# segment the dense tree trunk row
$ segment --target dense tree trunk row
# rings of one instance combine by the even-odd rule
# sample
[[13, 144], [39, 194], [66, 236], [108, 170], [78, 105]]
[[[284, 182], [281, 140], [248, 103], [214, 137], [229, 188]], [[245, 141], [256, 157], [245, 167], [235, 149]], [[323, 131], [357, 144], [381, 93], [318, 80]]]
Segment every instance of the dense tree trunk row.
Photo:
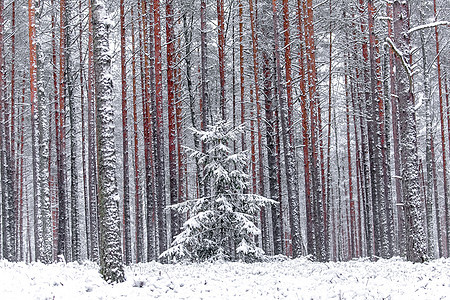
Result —
[[445, 1], [330, 0], [325, 2], [312, 0], [166, 1], [114, 0], [110, 4], [92, 0], [12, 1], [10, 6], [0, 0], [0, 119], [1, 257], [13, 261], [79, 261], [86, 259], [101, 263], [106, 280], [119, 282], [124, 274], [111, 274], [109, 268], [135, 262], [158, 260], [173, 242], [190, 216], [167, 208], [190, 199], [209, 197], [213, 183], [200, 156], [187, 157], [185, 147], [200, 149], [204, 155], [210, 150], [197, 132], [224, 120], [245, 129], [233, 142], [232, 151], [245, 150], [252, 162], [245, 171], [251, 184], [248, 191], [278, 201], [262, 207], [255, 215], [261, 233], [254, 240], [268, 255], [310, 256], [319, 261], [346, 260], [356, 257], [388, 258], [399, 254], [414, 262], [448, 255], [450, 223], [448, 208], [448, 165], [450, 134], [448, 103], [448, 24], [445, 20]]

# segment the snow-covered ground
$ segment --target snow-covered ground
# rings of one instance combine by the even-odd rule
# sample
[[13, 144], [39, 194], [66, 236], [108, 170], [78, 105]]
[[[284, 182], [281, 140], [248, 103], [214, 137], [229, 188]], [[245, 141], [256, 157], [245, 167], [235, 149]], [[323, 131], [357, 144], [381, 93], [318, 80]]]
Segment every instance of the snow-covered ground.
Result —
[[450, 299], [450, 259], [442, 259], [422, 264], [414, 264], [397, 259], [383, 260], [372, 262], [362, 260], [338, 263], [315, 263], [304, 258], [293, 260], [250, 264], [238, 263], [216, 263], [164, 265], [157, 263], [136, 264], [126, 268], [126, 282], [114, 285], [107, 285], [100, 277], [97, 266], [88, 262], [80, 265], [76, 263], [45, 265], [38, 263], [29, 264], [0, 261], [0, 299], [155, 299], [334, 299]]

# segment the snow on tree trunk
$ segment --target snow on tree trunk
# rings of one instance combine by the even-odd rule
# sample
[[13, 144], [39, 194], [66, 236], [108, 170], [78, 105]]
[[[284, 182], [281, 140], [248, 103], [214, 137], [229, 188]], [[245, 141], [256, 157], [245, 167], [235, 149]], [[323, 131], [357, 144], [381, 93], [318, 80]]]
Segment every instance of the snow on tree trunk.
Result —
[[100, 272], [105, 280], [110, 283], [124, 281], [124, 272], [122, 263], [119, 218], [119, 197], [116, 178], [116, 154], [114, 138], [113, 83], [111, 72], [111, 54], [109, 40], [110, 21], [106, 14], [105, 7], [102, 0], [94, 0], [91, 9], [93, 9], [94, 59], [95, 82], [96, 88], [97, 120], [97, 137], [98, 171], [99, 211], [100, 235]]
[[409, 28], [409, 16], [407, 3], [396, 0], [394, 3], [394, 16], [393, 20], [394, 26], [394, 35], [395, 45], [393, 45], [395, 52], [396, 82], [397, 87], [398, 103], [400, 118], [400, 139], [402, 163], [402, 178], [405, 216], [406, 234], [406, 256], [409, 261], [418, 262], [423, 262], [426, 258], [426, 250], [425, 235], [422, 217], [422, 201], [420, 193], [419, 176], [419, 169], [417, 151], [417, 137], [412, 80], [410, 61], [411, 53], [409, 36], [408, 32]]
[[123, 156], [123, 199], [123, 215], [124, 247], [125, 264], [129, 265], [132, 259], [131, 250], [131, 245], [130, 202], [129, 174], [128, 143], [128, 115], [127, 102], [126, 61], [126, 57], [125, 14], [124, 0], [120, 0], [120, 33], [121, 65], [121, 79], [122, 113], [122, 134]]
[[285, 170], [287, 181], [287, 189], [289, 209], [289, 219], [292, 238], [293, 258], [297, 257], [301, 255], [302, 251], [302, 242], [300, 224], [300, 219], [298, 197], [297, 173], [294, 158], [295, 160], [295, 151], [293, 143], [293, 139], [289, 135], [293, 133], [289, 126], [290, 117], [293, 112], [289, 110], [289, 105], [283, 95], [284, 86], [282, 84], [281, 65], [279, 43], [278, 20], [276, 1], [272, 1], [273, 23], [274, 41], [275, 49], [276, 67], [277, 85], [279, 105], [281, 120], [281, 126], [285, 164]]
[[98, 262], [99, 258], [99, 238], [98, 203], [97, 178], [97, 169], [96, 158], [97, 154], [95, 148], [96, 137], [95, 120], [95, 100], [94, 98], [95, 88], [93, 48], [93, 19], [92, 12], [93, 0], [89, 0], [89, 30], [88, 53], [88, 167], [89, 193], [90, 229], [90, 259], [95, 262]]

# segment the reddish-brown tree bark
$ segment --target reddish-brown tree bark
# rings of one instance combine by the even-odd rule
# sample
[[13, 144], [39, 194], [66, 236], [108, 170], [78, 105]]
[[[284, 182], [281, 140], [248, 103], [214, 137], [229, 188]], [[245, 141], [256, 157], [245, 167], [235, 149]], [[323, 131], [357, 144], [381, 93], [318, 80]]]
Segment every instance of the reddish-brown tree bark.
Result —
[[[176, 92], [175, 87], [175, 76], [174, 72], [175, 64], [175, 44], [174, 21], [174, 12], [171, 0], [166, 0], [166, 34], [167, 56], [167, 80], [168, 124], [169, 160], [169, 186], [170, 204], [173, 205], [178, 203], [177, 160], [177, 143], [176, 139], [177, 135], [176, 109], [175, 96]], [[169, 242], [179, 233], [178, 222], [178, 216], [175, 210], [171, 210], [171, 235], [169, 238]]]

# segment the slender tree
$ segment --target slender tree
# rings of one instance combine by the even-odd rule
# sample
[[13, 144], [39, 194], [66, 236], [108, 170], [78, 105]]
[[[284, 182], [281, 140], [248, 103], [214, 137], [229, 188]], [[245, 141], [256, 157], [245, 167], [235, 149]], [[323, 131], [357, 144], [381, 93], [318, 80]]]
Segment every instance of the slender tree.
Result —
[[123, 160], [122, 158], [123, 166], [123, 227], [124, 233], [123, 237], [124, 241], [124, 260], [128, 266], [131, 262], [132, 257], [131, 252], [131, 239], [130, 208], [130, 200], [129, 193], [130, 193], [129, 180], [128, 145], [128, 119], [127, 96], [126, 49], [125, 20], [125, 11], [124, 0], [120, 0], [120, 15], [121, 55], [121, 82], [122, 88], [121, 92], [122, 102], [122, 142]]
[[294, 159], [295, 158], [293, 146], [289, 137], [289, 132], [291, 129], [288, 121], [292, 119], [288, 116], [292, 111], [290, 112], [283, 93], [284, 88], [281, 83], [281, 65], [279, 43], [278, 20], [276, 0], [272, 0], [273, 24], [275, 52], [277, 84], [278, 99], [279, 103], [281, 122], [281, 127], [283, 143], [283, 147], [285, 164], [285, 170], [287, 182], [287, 189], [289, 209], [289, 219], [292, 238], [292, 254], [294, 258], [299, 256], [302, 254], [301, 235], [297, 185], [297, 173], [295, 168]]

